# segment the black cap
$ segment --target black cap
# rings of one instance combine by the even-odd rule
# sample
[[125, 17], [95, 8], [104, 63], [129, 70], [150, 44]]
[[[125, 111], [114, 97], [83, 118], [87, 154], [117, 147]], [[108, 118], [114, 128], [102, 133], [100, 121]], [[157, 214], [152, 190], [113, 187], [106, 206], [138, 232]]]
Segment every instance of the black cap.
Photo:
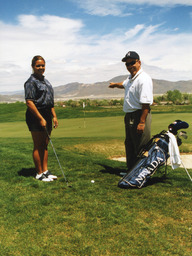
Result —
[[137, 59], [140, 60], [140, 59], [139, 55], [135, 52], [133, 51], [129, 51], [122, 60], [122, 62], [127, 62], [125, 61], [129, 58], [133, 59]]

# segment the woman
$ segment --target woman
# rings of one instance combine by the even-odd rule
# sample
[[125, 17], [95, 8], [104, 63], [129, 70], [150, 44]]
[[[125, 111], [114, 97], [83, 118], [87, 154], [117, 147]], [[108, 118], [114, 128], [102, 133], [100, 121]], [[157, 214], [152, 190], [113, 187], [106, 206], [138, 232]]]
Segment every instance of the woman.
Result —
[[48, 182], [58, 178], [56, 176], [51, 174], [48, 170], [48, 148], [47, 148], [49, 141], [47, 134], [47, 132], [50, 136], [52, 129], [52, 120], [54, 125], [54, 129], [58, 127], [58, 122], [56, 114], [54, 108], [53, 89], [49, 81], [45, 79], [43, 75], [45, 71], [45, 60], [40, 55], [33, 57], [32, 61], [32, 65], [33, 73], [28, 80], [24, 83], [25, 93], [25, 98], [27, 106], [26, 117], [26, 122], [31, 133], [34, 145], [33, 154], [33, 158], [37, 174], [35, 178], [39, 180]]

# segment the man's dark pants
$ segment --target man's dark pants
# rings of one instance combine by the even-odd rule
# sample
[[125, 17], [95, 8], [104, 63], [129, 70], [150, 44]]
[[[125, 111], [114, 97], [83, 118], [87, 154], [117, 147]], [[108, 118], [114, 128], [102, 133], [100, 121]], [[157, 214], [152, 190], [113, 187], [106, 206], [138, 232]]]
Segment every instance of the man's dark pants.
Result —
[[144, 145], [150, 140], [151, 136], [151, 113], [148, 113], [145, 124], [145, 128], [143, 133], [138, 135], [137, 130], [137, 125], [139, 124], [142, 111], [141, 110], [137, 110], [137, 111], [129, 113], [126, 113], [124, 121], [125, 123], [125, 132], [126, 134], [125, 143], [126, 157], [128, 170], [130, 170], [134, 165], [138, 159], [137, 156], [143, 146]]

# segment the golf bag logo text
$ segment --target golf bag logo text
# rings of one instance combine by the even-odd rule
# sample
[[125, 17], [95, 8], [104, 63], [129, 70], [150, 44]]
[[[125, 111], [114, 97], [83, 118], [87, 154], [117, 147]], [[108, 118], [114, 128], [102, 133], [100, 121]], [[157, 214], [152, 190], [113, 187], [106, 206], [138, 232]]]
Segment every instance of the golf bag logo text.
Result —
[[148, 165], [150, 166], [145, 167], [138, 176], [135, 180], [136, 181], [140, 184], [143, 182], [148, 175], [152, 175], [153, 173], [157, 168], [157, 167], [163, 163], [164, 163], [164, 159], [159, 157], [157, 157], [157, 159], [153, 161], [153, 162]]

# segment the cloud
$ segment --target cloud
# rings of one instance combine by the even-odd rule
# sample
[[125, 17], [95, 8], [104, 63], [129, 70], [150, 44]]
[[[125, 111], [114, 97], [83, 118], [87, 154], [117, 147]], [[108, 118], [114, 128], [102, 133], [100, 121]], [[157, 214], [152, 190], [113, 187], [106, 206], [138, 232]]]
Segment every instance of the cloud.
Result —
[[137, 25], [133, 28], [129, 30], [125, 33], [126, 38], [129, 39], [127, 38], [132, 38], [138, 34], [138, 33], [144, 29], [144, 25], [143, 24], [139, 24]]
[[[178, 5], [187, 6], [192, 6], [192, 1], [190, 0], [157, 0], [106, 0], [83, 0], [85, 1], [79, 0], [74, 0], [72, 1], [76, 3], [89, 14], [101, 16], [105, 16], [109, 15], [116, 16], [120, 16], [131, 15], [132, 5], [147, 5], [163, 7], [173, 7]], [[128, 10], [131, 9], [127, 13], [127, 8]]]
[[[78, 41], [82, 41], [79, 31], [83, 28], [83, 24], [80, 20], [76, 20], [47, 15], [41, 16], [40, 17], [32, 15], [20, 15], [18, 18], [18, 24], [14, 25], [7, 24], [0, 22], [1, 37], [2, 39], [0, 43], [0, 53], [1, 57], [0, 64], [1, 90], [14, 89], [15, 86], [21, 88], [22, 88], [21, 81], [17, 78], [22, 77], [18, 74], [22, 72], [24, 77], [31, 72], [30, 62], [33, 56], [39, 54], [43, 55], [47, 60], [62, 59], [64, 60], [73, 59], [73, 54], [77, 49]], [[9, 77], [14, 77], [15, 79], [11, 81]], [[53, 69], [58, 68], [57, 64]], [[82, 47], [80, 44], [80, 50]]]
[[[171, 80], [181, 79], [185, 79], [183, 75], [182, 77], [182, 73], [186, 75], [188, 73], [187, 77], [190, 79], [190, 74], [189, 76], [190, 68], [192, 64], [192, 60], [188, 56], [191, 51], [192, 39], [192, 35], [185, 33], [171, 34], [163, 32], [159, 33], [159, 28], [161, 24], [152, 26], [153, 25], [146, 26], [138, 25], [135, 27], [135, 31], [140, 31], [140, 35], [135, 38], [135, 35], [133, 34], [135, 40], [130, 40], [130, 48], [134, 49], [134, 44], [142, 57], [142, 58], [145, 63], [151, 66], [158, 67], [165, 70], [164, 75], [166, 77], [168, 77], [167, 71], [168, 73], [170, 70], [175, 71], [175, 79], [173, 74]], [[161, 72], [161, 78], [163, 78], [163, 74]], [[127, 31], [125, 35], [129, 34]]]
[[124, 1], [112, 0], [113, 1], [107, 0], [102, 1], [98, 0], [83, 0], [85, 1], [77, 0], [72, 0], [77, 3], [78, 3], [78, 5], [88, 13], [91, 14], [101, 16], [105, 16], [109, 15], [118, 16], [122, 15], [125, 16], [131, 15], [131, 13], [124, 13], [124, 7], [125, 9]]
[[77, 32], [83, 27], [83, 23], [79, 20], [74, 20], [66, 18], [56, 16], [46, 15], [38, 17], [33, 15], [20, 15], [18, 18], [19, 24], [22, 28], [26, 28], [28, 30], [37, 32], [38, 30], [42, 32], [43, 31], [45, 32], [43, 33], [51, 36], [54, 35], [58, 35], [59, 32], [61, 36], [65, 36], [65, 33], [67, 33], [71, 32], [71, 34]]
[[91, 83], [101, 81], [106, 81], [118, 75], [127, 74], [125, 67], [121, 60], [128, 50], [133, 50], [138, 51], [142, 60], [142, 64], [148, 72], [153, 78], [175, 80], [187, 80], [191, 79], [191, 71], [192, 61], [189, 57], [189, 52], [191, 52], [192, 38], [191, 34], [184, 33], [176, 34], [169, 34], [165, 31], [160, 30], [161, 24], [152, 25], [138, 24], [126, 31], [122, 29], [115, 30], [111, 33], [102, 36], [95, 34], [88, 34], [84, 32], [85, 25], [82, 21], [47, 15], [42, 16], [26, 15], [22, 15], [18, 17], [18, 24], [7, 24], [0, 22], [1, 37], [0, 46], [0, 91], [13, 91], [23, 89], [23, 85], [31, 73], [31, 60], [34, 55], [40, 54], [46, 59], [46, 76], [54, 86], [57, 86], [72, 82], [76, 82]]

